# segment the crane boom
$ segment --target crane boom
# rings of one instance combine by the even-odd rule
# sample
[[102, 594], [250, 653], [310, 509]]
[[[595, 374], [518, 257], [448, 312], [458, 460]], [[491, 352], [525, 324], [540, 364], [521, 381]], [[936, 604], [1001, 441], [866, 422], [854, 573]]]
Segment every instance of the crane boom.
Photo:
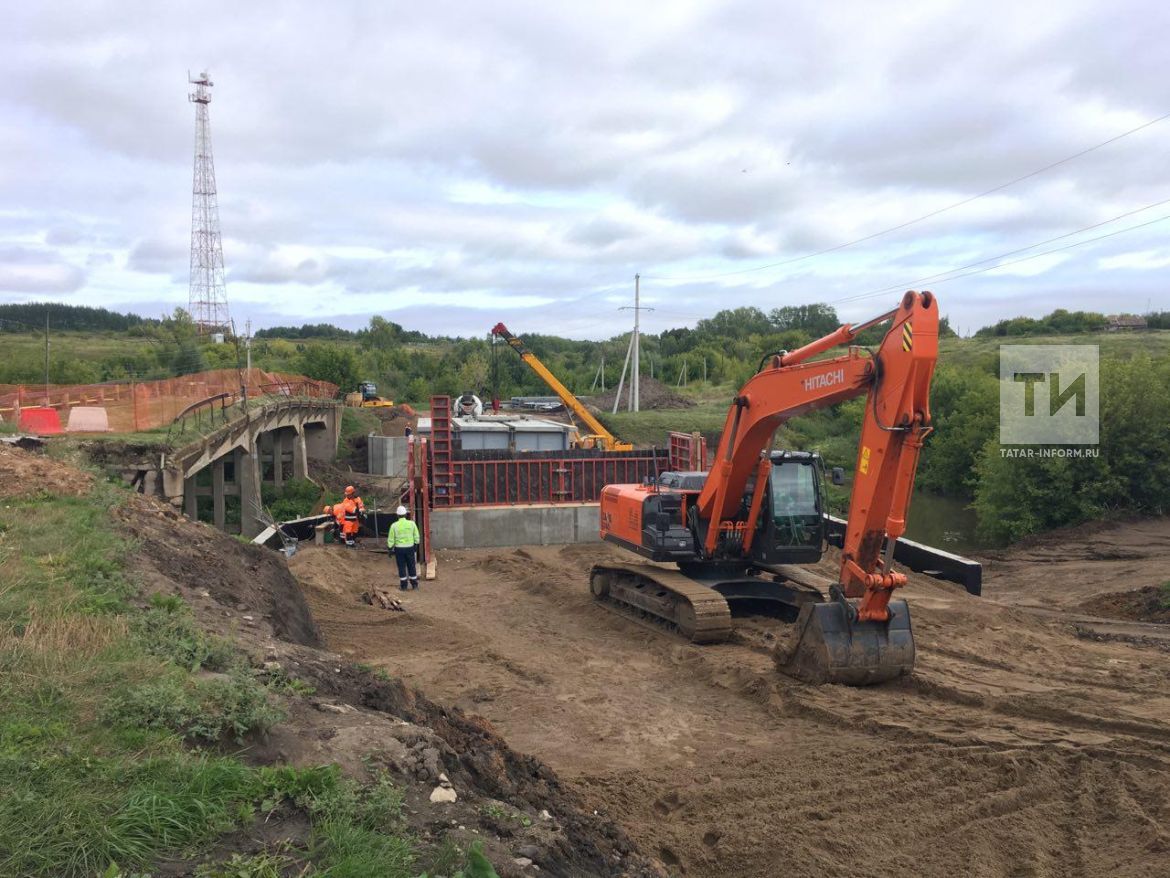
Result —
[[619, 441], [601, 423], [556, 377], [535, 354], [526, 348], [522, 340], [511, 333], [501, 321], [492, 330], [493, 335], [501, 337], [518, 353], [521, 358], [553, 391], [567, 408], [585, 425], [590, 433], [585, 437], [608, 451], [632, 451], [632, 444]]

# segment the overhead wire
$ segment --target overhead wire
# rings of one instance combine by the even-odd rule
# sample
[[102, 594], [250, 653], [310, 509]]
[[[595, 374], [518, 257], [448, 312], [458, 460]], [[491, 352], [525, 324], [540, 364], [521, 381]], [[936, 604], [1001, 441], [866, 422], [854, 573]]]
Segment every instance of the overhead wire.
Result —
[[[1021, 263], [1044, 256], [1072, 249], [1170, 220], [1170, 213], [1155, 219], [1073, 243], [1012, 260], [969, 271], [959, 268], [946, 272], [834, 300], [831, 304], [837, 304], [865, 299], [893, 291], [907, 289], [926, 282], [947, 283], [958, 279], [992, 271], [999, 268]], [[966, 266], [971, 267], [1003, 257], [994, 257]], [[1066, 237], [1107, 223], [1102, 223], [1060, 237]], [[1017, 253], [1030, 248], [1011, 252]], [[1041, 246], [1046, 242], [1032, 246]]]
[[794, 264], [854, 246], [912, 226], [1006, 189], [1096, 151], [1170, 118], [1169, 112], [1126, 131], [1018, 177], [920, 216], [861, 237], [796, 257], [753, 267], [703, 275], [642, 275], [646, 279], [665, 281], [705, 281], [765, 270]]

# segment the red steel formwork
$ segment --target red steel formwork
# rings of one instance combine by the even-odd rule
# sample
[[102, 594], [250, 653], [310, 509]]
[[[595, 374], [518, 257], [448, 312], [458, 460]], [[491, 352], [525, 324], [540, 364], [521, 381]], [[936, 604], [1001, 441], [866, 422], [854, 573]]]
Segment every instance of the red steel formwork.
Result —
[[647, 449], [628, 452], [600, 452], [592, 450], [525, 452], [516, 457], [500, 451], [456, 451], [451, 466], [453, 486], [452, 495], [459, 499], [444, 505], [463, 506], [599, 502], [603, 486], [610, 484], [637, 484], [649, 479], [656, 479], [659, 473], [668, 469], [668, 452], [664, 449]]
[[453, 435], [451, 419], [451, 401], [449, 396], [438, 395], [432, 396], [430, 409], [431, 421], [431, 446], [430, 450], [432, 501], [435, 507], [459, 505], [462, 498], [458, 496], [457, 486], [452, 465], [453, 453]]
[[628, 452], [606, 452], [590, 449], [539, 452], [471, 451], [456, 449], [451, 419], [450, 396], [435, 396], [431, 398], [430, 489], [433, 508], [599, 502], [603, 486], [610, 484], [640, 483], [669, 468], [669, 452], [665, 449], [645, 449]]
[[424, 567], [432, 560], [430, 506], [431, 491], [428, 480], [429, 458], [429, 444], [427, 440], [417, 437], [408, 444], [407, 463], [408, 482], [406, 502], [407, 508], [411, 510], [420, 532], [421, 543], [420, 560]]
[[707, 444], [705, 438], [699, 433], [685, 433], [672, 431], [669, 435], [669, 466], [671, 471], [704, 471], [708, 469], [707, 458]]

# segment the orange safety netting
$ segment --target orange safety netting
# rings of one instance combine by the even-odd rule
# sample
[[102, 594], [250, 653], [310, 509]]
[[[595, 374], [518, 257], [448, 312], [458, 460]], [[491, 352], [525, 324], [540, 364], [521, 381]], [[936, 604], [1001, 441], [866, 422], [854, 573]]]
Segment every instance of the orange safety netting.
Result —
[[250, 400], [268, 396], [303, 397], [330, 399], [336, 397], [338, 389], [334, 384], [312, 380], [300, 375], [264, 371], [259, 369], [245, 370], [226, 369], [209, 371], [160, 380], [78, 385], [0, 385], [0, 420], [18, 423], [21, 409], [33, 407], [51, 407], [60, 413], [62, 423], [67, 422], [69, 410], [80, 406], [104, 408], [108, 414], [110, 430], [116, 432], [134, 432], [168, 425], [200, 403], [225, 394], [215, 405], [238, 403], [244, 385]]

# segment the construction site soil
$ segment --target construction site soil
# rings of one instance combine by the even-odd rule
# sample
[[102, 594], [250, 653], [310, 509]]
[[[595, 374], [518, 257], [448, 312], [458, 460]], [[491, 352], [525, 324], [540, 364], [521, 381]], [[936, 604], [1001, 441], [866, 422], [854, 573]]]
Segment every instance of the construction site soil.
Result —
[[[1099, 596], [1160, 585], [1170, 577], [1170, 519], [1082, 527], [986, 558], [984, 598], [975, 598], [948, 584], [912, 574], [903, 595], [911, 602], [918, 654], [914, 676], [869, 689], [806, 685], [777, 674], [770, 654], [778, 621], [738, 618], [731, 643], [700, 647], [611, 613], [592, 602], [586, 583], [589, 567], [600, 558], [625, 559], [620, 551], [601, 545], [440, 552], [437, 579], [402, 597], [408, 612], [389, 612], [359, 603], [360, 591], [393, 582], [385, 553], [328, 547], [302, 549], [290, 561], [328, 647], [418, 686], [432, 698], [480, 715], [514, 747], [547, 763], [600, 817], [610, 819], [673, 874], [693, 876], [1162, 876], [1170, 874], [1170, 644], [1168, 626], [1093, 617], [1081, 607]], [[818, 572], [834, 574], [828, 556]]]

